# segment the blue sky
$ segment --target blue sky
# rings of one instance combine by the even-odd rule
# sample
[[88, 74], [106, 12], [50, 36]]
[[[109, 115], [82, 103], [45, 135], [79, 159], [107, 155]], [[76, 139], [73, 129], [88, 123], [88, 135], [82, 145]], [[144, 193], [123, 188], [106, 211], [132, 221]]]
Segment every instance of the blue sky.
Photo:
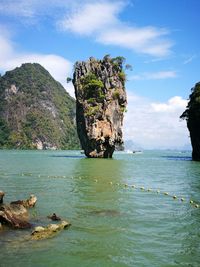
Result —
[[179, 121], [179, 115], [184, 111], [191, 88], [199, 81], [200, 57], [199, 20], [200, 0], [149, 0], [117, 1], [110, 0], [96, 1], [49, 0], [48, 2], [44, 0], [0, 0], [0, 69], [1, 75], [25, 62], [37, 62], [41, 64], [52, 74], [54, 78], [61, 82], [69, 93], [73, 95], [73, 86], [65, 83], [66, 77], [71, 75], [74, 62], [78, 60], [86, 60], [90, 55], [100, 59], [106, 54], [113, 56], [124, 56], [133, 67], [133, 71], [126, 72], [128, 80], [126, 86], [128, 98], [128, 111], [125, 116], [124, 129], [124, 139], [129, 139], [145, 148], [177, 148], [189, 143], [188, 133], [185, 122]]

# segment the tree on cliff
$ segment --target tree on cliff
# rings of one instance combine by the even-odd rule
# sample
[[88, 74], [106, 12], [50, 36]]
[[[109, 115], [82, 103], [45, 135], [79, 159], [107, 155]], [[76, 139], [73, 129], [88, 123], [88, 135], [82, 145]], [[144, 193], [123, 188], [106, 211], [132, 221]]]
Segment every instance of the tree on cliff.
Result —
[[192, 155], [193, 160], [195, 160], [200, 161], [200, 82], [198, 82], [191, 90], [192, 93], [191, 93], [189, 97], [189, 101], [186, 109], [180, 117], [182, 119], [186, 119], [187, 123], [187, 126], [190, 133], [191, 142], [193, 150]]

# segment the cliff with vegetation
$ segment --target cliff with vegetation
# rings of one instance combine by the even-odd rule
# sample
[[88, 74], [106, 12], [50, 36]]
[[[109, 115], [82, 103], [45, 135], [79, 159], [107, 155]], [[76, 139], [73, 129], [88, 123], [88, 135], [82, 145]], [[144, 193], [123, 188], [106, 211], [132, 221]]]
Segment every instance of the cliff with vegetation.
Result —
[[125, 74], [123, 69], [124, 57], [111, 58], [110, 56], [105, 56], [101, 61], [91, 57], [87, 62], [76, 62], [74, 70], [73, 83], [75, 88], [76, 102], [76, 116], [78, 135], [83, 149], [84, 149], [86, 157], [93, 157], [108, 158], [112, 157], [115, 147], [123, 144], [122, 133], [122, 128], [124, 113], [126, 110], [126, 106], [127, 102], [125, 88]]
[[182, 119], [186, 119], [187, 123], [187, 126], [190, 133], [191, 142], [193, 151], [192, 152], [192, 156], [193, 160], [200, 161], [200, 82], [198, 82], [195, 86], [195, 87], [191, 89], [192, 93], [190, 94], [189, 99], [188, 105], [186, 109], [181, 116]]
[[61, 84], [54, 80], [50, 74], [40, 64], [35, 64], [27, 63], [18, 68], [7, 72], [4, 76], [0, 77], [0, 148], [38, 149], [68, 149], [79, 148], [79, 143], [75, 123], [75, 101], [66, 91]]

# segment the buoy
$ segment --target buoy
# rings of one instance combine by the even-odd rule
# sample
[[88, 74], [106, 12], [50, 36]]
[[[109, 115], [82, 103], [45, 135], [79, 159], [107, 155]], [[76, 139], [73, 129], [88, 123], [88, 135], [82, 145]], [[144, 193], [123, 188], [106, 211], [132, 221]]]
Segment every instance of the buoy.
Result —
[[121, 184], [117, 183], [115, 184], [118, 186]]
[[185, 199], [183, 198], [181, 198], [182, 203]]
[[155, 191], [158, 193], [160, 193], [160, 190]]
[[126, 187], [128, 187], [128, 184], [123, 185]]
[[144, 190], [144, 187], [140, 187], [141, 190]]
[[146, 190], [149, 192], [150, 192], [153, 190], [151, 189]]
[[197, 204], [194, 205], [196, 206], [194, 207], [199, 208], [199, 205]]
[[135, 188], [135, 185], [130, 186], [133, 188]]
[[177, 195], [176, 197], [174, 194], [173, 199], [177, 199]]
[[164, 191], [164, 195], [169, 195], [169, 193], [165, 192]]
[[95, 183], [96, 182], [99, 180], [95, 179]]
[[112, 181], [108, 183], [112, 184], [111, 185], [113, 184]]
[[194, 203], [193, 200], [190, 200], [190, 204], [193, 204]]

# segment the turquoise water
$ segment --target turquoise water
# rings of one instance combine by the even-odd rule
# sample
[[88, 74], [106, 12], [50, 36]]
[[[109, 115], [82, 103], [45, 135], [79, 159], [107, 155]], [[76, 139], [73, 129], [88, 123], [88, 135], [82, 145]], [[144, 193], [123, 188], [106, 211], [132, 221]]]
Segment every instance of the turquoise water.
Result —
[[[51, 222], [45, 217], [54, 212], [59, 216], [70, 221], [72, 225], [69, 229], [61, 232], [53, 238], [45, 240], [33, 241], [29, 240], [30, 230], [5, 230], [0, 232], [0, 266], [30, 267], [77, 266], [107, 266], [149, 266], [181, 266], [200, 267], [200, 209], [189, 203], [191, 198], [197, 205], [200, 201], [200, 163], [191, 161], [191, 152], [182, 153], [173, 151], [145, 151], [141, 154], [135, 154], [115, 153], [113, 159], [86, 159], [77, 151], [0, 151], [0, 190], [6, 192], [5, 202], [27, 198], [33, 193], [39, 198], [36, 207], [31, 210], [31, 222], [35, 225], [45, 225]], [[172, 195], [177, 195], [177, 199], [173, 200]], [[132, 188], [133, 183], [137, 188]], [[146, 190], [140, 190], [141, 186]], [[168, 196], [163, 193], [168, 192]], [[182, 203], [181, 198], [185, 199]]]

